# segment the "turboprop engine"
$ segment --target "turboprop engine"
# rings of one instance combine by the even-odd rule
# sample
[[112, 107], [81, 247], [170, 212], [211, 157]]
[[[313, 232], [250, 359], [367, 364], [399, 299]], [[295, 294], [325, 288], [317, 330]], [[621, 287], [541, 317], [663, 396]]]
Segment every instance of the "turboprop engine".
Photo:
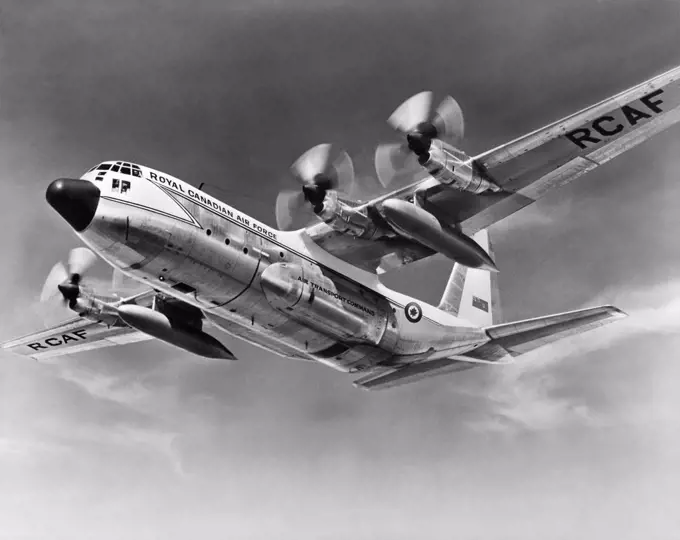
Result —
[[300, 190], [284, 190], [279, 193], [276, 203], [276, 225], [282, 230], [290, 230], [295, 223], [305, 226], [312, 218], [312, 214], [338, 232], [366, 239], [383, 235], [388, 231], [382, 230], [364, 211], [358, 210], [346, 200], [341, 200], [339, 193], [351, 200], [360, 189], [357, 183], [351, 158], [346, 152], [332, 152], [331, 144], [321, 144], [309, 149], [291, 167], [292, 174], [301, 186]]
[[404, 143], [383, 144], [378, 146], [375, 155], [375, 167], [381, 183], [387, 186], [399, 172], [415, 174], [420, 166], [441, 183], [453, 188], [478, 194], [488, 191], [497, 192], [502, 188], [483, 176], [472, 164], [472, 159], [463, 152], [451, 145], [442, 141], [447, 140], [457, 142], [464, 137], [464, 120], [462, 110], [456, 101], [449, 96], [443, 100], [433, 113], [432, 108], [432, 92], [426, 91], [413, 96], [400, 105], [388, 119], [390, 126], [405, 137]]
[[332, 280], [320, 273], [305, 272], [302, 266], [294, 264], [276, 263], [266, 268], [261, 275], [261, 286], [268, 302], [276, 309], [291, 317], [333, 337], [376, 345], [384, 338], [388, 323], [389, 307], [380, 305], [380, 297], [367, 290], [357, 288], [348, 282]]
[[444, 228], [434, 215], [412, 203], [397, 199], [387, 199], [380, 206], [378, 211], [390, 225], [400, 234], [430, 248], [467, 267], [475, 268], [492, 271], [498, 271], [495, 263], [488, 253], [472, 239], [461, 232], [450, 228]]
[[202, 330], [203, 315], [200, 310], [182, 303], [174, 303], [158, 295], [153, 298], [154, 309], [132, 303], [125, 303], [119, 298], [112, 297], [108, 298], [95, 295], [89, 287], [84, 287], [81, 280], [96, 260], [96, 255], [90, 250], [82, 247], [73, 249], [69, 255], [67, 266], [60, 262], [53, 267], [45, 281], [41, 295], [41, 301], [46, 302], [61, 294], [63, 304], [83, 317], [110, 326], [120, 326], [124, 323], [137, 330], [197, 355], [210, 358], [235, 359], [232, 353], [219, 341]]

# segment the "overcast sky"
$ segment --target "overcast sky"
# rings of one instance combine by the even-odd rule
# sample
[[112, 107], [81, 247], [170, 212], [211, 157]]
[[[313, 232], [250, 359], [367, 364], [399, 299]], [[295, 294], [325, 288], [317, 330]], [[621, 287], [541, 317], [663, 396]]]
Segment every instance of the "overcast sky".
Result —
[[[680, 219], [680, 128], [674, 128], [493, 227], [504, 315], [509, 320], [613, 302], [631, 314], [628, 320], [528, 356], [515, 366], [442, 377], [382, 393], [355, 391], [347, 377], [328, 368], [269, 357], [241, 343], [227, 343], [242, 358], [234, 364], [203, 361], [161, 343], [137, 344], [43, 364], [7, 355], [0, 357], [0, 539], [8, 539], [409, 539], [669, 539], [677, 537], [680, 464], [680, 249], [676, 240]], [[468, 152], [482, 151], [592, 103], [679, 63], [680, 3], [668, 0], [355, 0], [87, 0], [3, 0], [0, 16], [0, 150], [3, 340], [57, 320], [35, 304], [49, 268], [79, 242], [63, 220], [45, 204], [44, 187], [57, 176], [77, 176], [99, 161], [122, 158], [151, 166], [195, 184], [205, 181], [230, 191], [213, 194], [273, 226], [273, 203], [290, 164], [306, 149], [321, 142], [337, 142], [353, 155], [360, 175], [370, 175], [374, 145], [393, 137], [384, 120], [403, 99], [425, 88], [455, 96], [465, 110]], [[436, 258], [404, 270], [389, 283], [426, 301], [437, 302], [451, 267], [448, 261]]]

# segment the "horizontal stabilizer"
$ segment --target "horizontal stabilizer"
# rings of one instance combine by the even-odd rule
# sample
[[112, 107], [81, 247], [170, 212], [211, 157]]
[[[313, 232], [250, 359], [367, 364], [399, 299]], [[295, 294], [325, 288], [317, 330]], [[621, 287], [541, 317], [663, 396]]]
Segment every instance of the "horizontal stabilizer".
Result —
[[415, 382], [422, 379], [444, 374], [467, 370], [477, 366], [477, 363], [470, 363], [448, 358], [444, 358], [405, 366], [386, 373], [374, 374], [357, 379], [352, 383], [355, 387], [368, 390], [384, 389]]
[[486, 332], [491, 339], [490, 345], [498, 346], [505, 350], [512, 356], [518, 356], [542, 346], [567, 337], [582, 333], [615, 321], [627, 316], [624, 312], [613, 306], [607, 305], [519, 321], [497, 325], [485, 328]]
[[354, 381], [354, 387], [370, 390], [384, 389], [415, 382], [422, 379], [444, 374], [466, 370], [485, 364], [507, 364], [515, 357], [561, 339], [588, 331], [626, 317], [625, 313], [613, 306], [601, 306], [558, 314], [491, 326], [484, 329], [490, 340], [479, 347], [454, 357], [414, 363], [385, 372], [367, 375]]

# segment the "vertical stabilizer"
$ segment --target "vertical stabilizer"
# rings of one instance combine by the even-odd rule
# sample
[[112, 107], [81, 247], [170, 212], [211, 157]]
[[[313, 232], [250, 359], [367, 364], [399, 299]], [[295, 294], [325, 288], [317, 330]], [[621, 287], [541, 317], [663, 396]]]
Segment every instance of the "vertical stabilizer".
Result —
[[[497, 277], [497, 273], [488, 271], [469, 268], [455, 263], [448, 282], [438, 307], [480, 327], [490, 326], [501, 322], [501, 318]], [[475, 234], [472, 238], [493, 258], [493, 252], [487, 229]]]

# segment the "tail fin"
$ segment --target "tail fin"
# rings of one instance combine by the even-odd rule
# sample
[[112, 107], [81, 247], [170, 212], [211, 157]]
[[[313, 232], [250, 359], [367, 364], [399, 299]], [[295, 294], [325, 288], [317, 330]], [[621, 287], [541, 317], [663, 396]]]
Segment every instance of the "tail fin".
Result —
[[[476, 325], [483, 327], [499, 324], [501, 320], [497, 273], [488, 271], [469, 268], [455, 263], [439, 305], [439, 308]], [[472, 238], [494, 258], [488, 230], [482, 230], [475, 234]]]

